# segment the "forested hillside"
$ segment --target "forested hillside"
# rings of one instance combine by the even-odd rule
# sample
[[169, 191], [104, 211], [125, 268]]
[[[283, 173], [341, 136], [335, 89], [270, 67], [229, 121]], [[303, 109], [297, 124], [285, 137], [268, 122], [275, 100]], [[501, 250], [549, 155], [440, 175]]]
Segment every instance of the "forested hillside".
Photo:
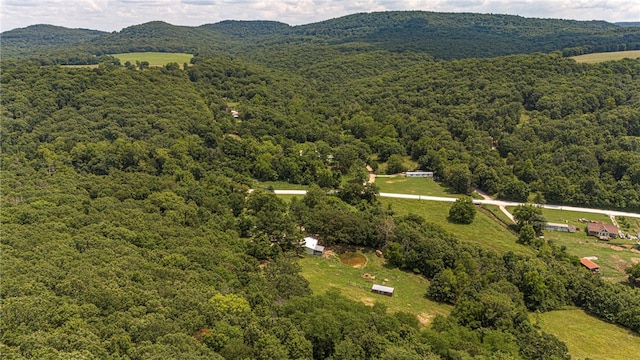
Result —
[[[531, 256], [495, 252], [456, 236], [414, 214], [402, 216], [378, 202], [376, 184], [365, 184], [367, 163], [376, 169], [391, 162], [412, 163], [435, 174], [453, 193], [467, 194], [477, 187], [500, 198], [632, 210], [640, 210], [640, 60], [629, 60], [581, 65], [557, 52], [451, 60], [421, 51], [394, 51], [365, 40], [370, 32], [354, 32], [354, 41], [281, 41], [284, 36], [267, 40], [261, 31], [311, 37], [313, 29], [269, 22], [227, 23], [195, 29], [160, 23], [143, 24], [78, 45], [51, 47], [62, 57], [52, 58], [49, 49], [30, 59], [3, 59], [0, 96], [2, 180], [0, 184], [1, 258], [0, 350], [3, 358], [70, 359], [569, 359], [565, 344], [530, 321], [530, 314], [573, 306], [636, 333], [640, 332], [640, 291], [630, 283], [610, 283], [580, 267], [578, 259], [552, 243], [537, 240], [534, 226], [544, 223], [533, 207], [518, 208], [520, 233], [530, 233]], [[299, 269], [300, 242], [305, 235], [316, 235], [324, 246], [355, 246], [383, 250], [386, 265], [423, 276], [431, 282], [420, 296], [451, 305], [451, 313], [422, 326], [414, 313], [388, 311], [380, 302], [370, 307], [335, 292], [312, 294]], [[155, 68], [130, 64], [123, 66], [113, 57], [98, 58], [98, 67], [41, 66], [92, 49], [176, 50], [199, 51], [185, 70], [176, 64]], [[262, 188], [258, 181], [279, 181], [308, 186], [308, 195], [287, 201]], [[220, 40], [199, 50], [210, 38], [199, 37], [204, 30]], [[606, 23], [592, 23], [590, 28], [616, 31]], [[263, 38], [258, 48], [245, 39]]]
[[293, 26], [273, 21], [227, 21], [195, 27], [177, 26], [158, 21], [132, 26], [113, 33], [93, 32], [52, 27], [51, 36], [42, 36], [43, 25], [2, 32], [3, 57], [28, 57], [34, 55], [33, 50], [23, 46], [35, 39], [41, 54], [47, 54], [49, 63], [66, 64], [71, 58], [114, 53], [148, 51], [202, 53], [210, 52], [236, 54], [252, 53], [258, 47], [292, 44], [303, 46], [310, 43], [327, 45], [356, 44], [365, 49], [398, 52], [417, 52], [426, 53], [437, 59], [450, 59], [476, 57], [492, 57], [513, 54], [564, 50], [565, 56], [604, 51], [640, 50], [640, 28], [636, 26], [621, 26], [601, 21], [582, 21], [526, 18], [508, 15], [458, 13], [438, 13], [418, 11], [355, 14], [312, 24]]

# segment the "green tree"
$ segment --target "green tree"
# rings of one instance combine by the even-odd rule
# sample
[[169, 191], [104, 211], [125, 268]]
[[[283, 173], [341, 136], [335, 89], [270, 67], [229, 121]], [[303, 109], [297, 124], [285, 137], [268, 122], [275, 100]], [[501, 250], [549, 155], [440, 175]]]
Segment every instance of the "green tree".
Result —
[[463, 224], [471, 224], [475, 218], [476, 212], [476, 208], [471, 198], [469, 197], [461, 197], [456, 200], [452, 206], [449, 211], [449, 215], [448, 219], [454, 223]]
[[470, 194], [472, 190], [472, 175], [467, 164], [462, 163], [458, 163], [445, 168], [444, 176], [444, 180], [447, 185], [450, 186], [453, 191], [460, 194]]
[[640, 286], [640, 263], [636, 263], [631, 266], [625, 270], [628, 275], [628, 282], [637, 286]]
[[535, 231], [538, 236], [542, 235], [542, 232], [546, 225], [547, 221], [542, 215], [542, 210], [539, 208], [532, 205], [521, 205], [515, 208], [512, 212], [518, 228], [518, 232], [524, 225], [531, 225]]
[[530, 245], [533, 244], [536, 238], [536, 233], [532, 225], [530, 224], [526, 224], [520, 228], [518, 238], [518, 243], [526, 245]]
[[389, 174], [396, 174], [401, 173], [407, 171], [407, 167], [404, 165], [404, 161], [402, 156], [397, 154], [392, 154], [387, 161], [387, 166], [386, 173]]

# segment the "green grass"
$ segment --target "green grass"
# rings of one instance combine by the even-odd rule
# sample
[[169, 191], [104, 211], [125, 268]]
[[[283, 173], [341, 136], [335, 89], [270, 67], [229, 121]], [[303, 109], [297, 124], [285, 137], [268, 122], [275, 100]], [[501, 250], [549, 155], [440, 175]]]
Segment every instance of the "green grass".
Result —
[[380, 192], [409, 194], [435, 196], [458, 197], [462, 195], [453, 195], [444, 187], [430, 178], [415, 178], [413, 177], [407, 178], [403, 176], [397, 176], [393, 177], [377, 177], [375, 183]]
[[633, 252], [632, 249], [638, 249], [634, 241], [620, 239], [616, 239], [608, 241], [600, 241], [593, 237], [587, 236], [584, 231], [579, 231], [573, 234], [569, 233], [553, 231], [545, 231], [545, 238], [560, 246], [565, 246], [568, 253], [579, 257], [596, 256], [599, 258], [593, 261], [600, 266], [600, 275], [612, 281], [617, 282], [626, 280], [624, 269], [632, 265], [633, 261], [640, 261], [640, 253]]
[[490, 205], [486, 204], [481, 207], [488, 211], [505, 224], [508, 225], [513, 224], [513, 222], [505, 213], [500, 210], [499, 206], [495, 205]]
[[264, 182], [258, 182], [255, 186], [256, 189], [262, 189], [270, 187], [275, 190], [309, 190], [309, 185], [293, 184], [283, 181], [266, 181]]
[[119, 59], [122, 65], [123, 64], [128, 61], [134, 64], [138, 61], [148, 61], [150, 66], [163, 66], [169, 63], [176, 62], [182, 67], [184, 63], [188, 64], [193, 56], [192, 54], [180, 53], [147, 52], [133, 52], [131, 53], [110, 54], [112, 56]]
[[538, 323], [543, 330], [556, 335], [559, 339], [567, 344], [570, 354], [574, 359], [611, 360], [619, 359], [623, 360], [637, 358], [640, 353], [640, 337], [626, 329], [610, 324], [591, 316], [580, 310], [560, 310], [537, 315]]
[[[419, 275], [402, 271], [398, 269], [385, 266], [385, 260], [377, 257], [372, 250], [363, 250], [359, 252], [367, 258], [367, 262], [362, 268], [355, 268], [342, 263], [337, 256], [324, 257], [307, 255], [298, 262], [302, 268], [301, 274], [309, 281], [311, 289], [315, 294], [323, 294], [330, 289], [338, 289], [345, 297], [371, 305], [377, 302], [385, 304], [390, 312], [405, 311], [414, 314], [426, 325], [435, 314], [447, 315], [451, 312], [452, 306], [431, 301], [424, 297], [429, 281]], [[370, 291], [372, 284], [382, 284], [396, 288], [393, 297], [375, 294]], [[375, 279], [365, 278], [364, 273], [375, 276]]]
[[532, 255], [533, 251], [527, 247], [516, 243], [516, 235], [482, 212], [478, 211], [472, 224], [465, 225], [450, 223], [447, 219], [449, 210], [452, 203], [432, 201], [423, 201], [408, 199], [381, 198], [380, 201], [385, 205], [390, 204], [394, 212], [398, 215], [405, 215], [409, 213], [413, 213], [424, 217], [427, 221], [438, 224], [455, 235], [460, 240], [480, 245], [485, 248], [491, 249], [500, 253], [511, 251], [516, 253]]
[[616, 60], [620, 60], [626, 58], [630, 58], [635, 59], [640, 58], [640, 50], [633, 50], [631, 51], [608, 52], [600, 53], [595, 53], [576, 56], [572, 57], [576, 62], [583, 63], [596, 63], [600, 62]]

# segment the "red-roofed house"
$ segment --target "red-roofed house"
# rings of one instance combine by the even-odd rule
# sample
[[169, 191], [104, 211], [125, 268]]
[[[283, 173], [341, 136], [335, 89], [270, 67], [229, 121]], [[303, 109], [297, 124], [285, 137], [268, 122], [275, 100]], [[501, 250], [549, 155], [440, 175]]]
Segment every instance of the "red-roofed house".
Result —
[[592, 236], [596, 236], [602, 239], [616, 238], [618, 234], [619, 230], [617, 226], [606, 224], [600, 221], [596, 222], [590, 222], [587, 226], [587, 231], [588, 235]]
[[600, 272], [599, 271], [599, 266], [590, 260], [586, 258], [581, 258], [580, 261], [582, 266], [586, 267], [589, 270], [594, 273]]

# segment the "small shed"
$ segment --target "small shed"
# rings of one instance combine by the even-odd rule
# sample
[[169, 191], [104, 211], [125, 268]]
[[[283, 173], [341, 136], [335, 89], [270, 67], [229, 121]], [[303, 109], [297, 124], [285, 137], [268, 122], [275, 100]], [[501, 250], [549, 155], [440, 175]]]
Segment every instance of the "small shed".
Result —
[[580, 261], [581, 265], [583, 266], [593, 273], [598, 273], [599, 271], [599, 266], [589, 259], [587, 258], [581, 258]]
[[375, 285], [372, 285], [371, 291], [378, 294], [389, 296], [393, 296], [394, 292], [394, 288], [381, 285], [373, 284]]
[[318, 244], [318, 240], [312, 237], [305, 237], [304, 240], [305, 253], [312, 255], [322, 255], [324, 251], [324, 247], [319, 245]]

